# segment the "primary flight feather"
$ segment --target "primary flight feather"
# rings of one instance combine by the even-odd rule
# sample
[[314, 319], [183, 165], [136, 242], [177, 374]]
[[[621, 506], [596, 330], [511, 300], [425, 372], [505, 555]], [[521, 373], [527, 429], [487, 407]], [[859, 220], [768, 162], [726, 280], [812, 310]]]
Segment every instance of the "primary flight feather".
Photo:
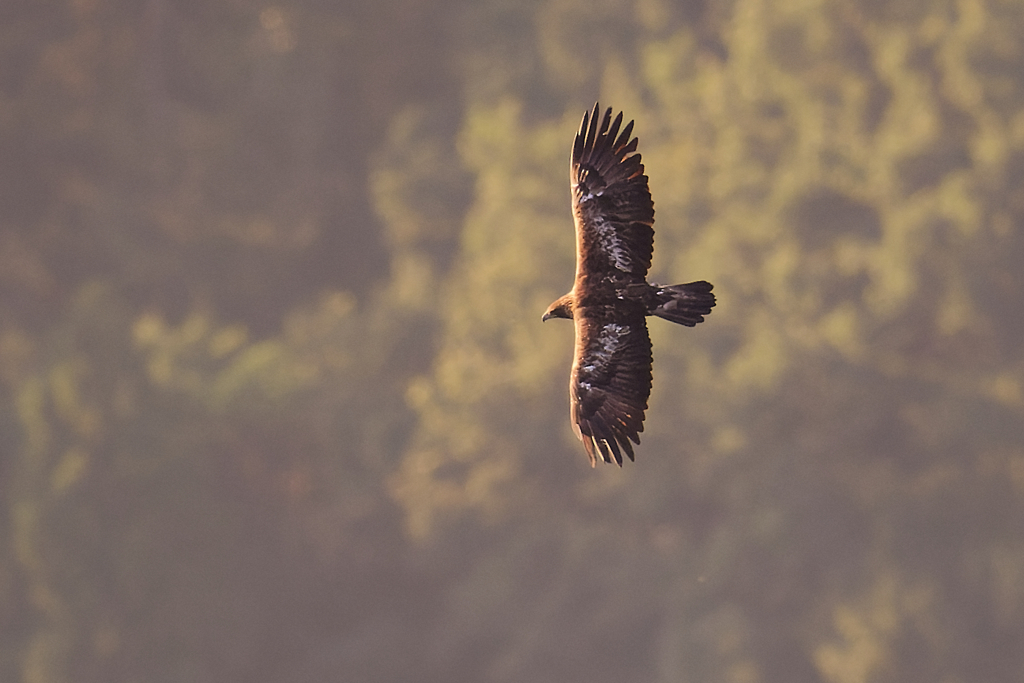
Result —
[[622, 112], [612, 122], [610, 107], [598, 124], [599, 104], [591, 112], [585, 113], [573, 144], [570, 173], [576, 240], [576, 274], [572, 291], [553, 302], [542, 317], [574, 319], [576, 342], [570, 381], [571, 420], [575, 432], [584, 445], [593, 467], [599, 455], [604, 462], [622, 464], [622, 453], [634, 460], [633, 444], [638, 444], [652, 383], [652, 355], [645, 317], [653, 315], [691, 327], [702, 321], [716, 303], [710, 282], [701, 281], [663, 287], [645, 282], [653, 251], [653, 203], [630, 121], [621, 131]]

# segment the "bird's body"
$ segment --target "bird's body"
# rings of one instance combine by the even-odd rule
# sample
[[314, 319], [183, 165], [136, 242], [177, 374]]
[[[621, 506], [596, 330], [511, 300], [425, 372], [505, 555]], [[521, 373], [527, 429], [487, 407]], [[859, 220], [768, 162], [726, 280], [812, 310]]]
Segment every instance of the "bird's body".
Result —
[[645, 318], [652, 314], [690, 327], [702, 321], [716, 303], [711, 284], [702, 281], [665, 287], [645, 282], [653, 251], [654, 207], [635, 138], [630, 139], [633, 121], [619, 135], [622, 113], [612, 123], [610, 107], [598, 127], [599, 108], [596, 104], [592, 114], [586, 113], [574, 141], [571, 165], [572, 202], [576, 234], [577, 259], [573, 290], [550, 305], [543, 319], [555, 317], [574, 319], [576, 340], [570, 383], [571, 418], [575, 432], [585, 446], [593, 466], [599, 454], [604, 461], [622, 464], [622, 453], [634, 459], [633, 444], [638, 444], [651, 387], [653, 358]]

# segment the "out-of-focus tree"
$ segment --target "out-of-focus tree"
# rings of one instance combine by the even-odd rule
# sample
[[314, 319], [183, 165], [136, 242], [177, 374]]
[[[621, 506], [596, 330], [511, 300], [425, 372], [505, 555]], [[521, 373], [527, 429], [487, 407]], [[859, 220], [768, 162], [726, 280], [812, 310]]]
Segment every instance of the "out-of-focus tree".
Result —
[[[362, 622], [360, 599], [400, 600], [402, 536], [383, 484], [410, 427], [403, 397], [406, 374], [426, 363], [424, 319], [390, 301], [388, 242], [382, 238], [368, 179], [389, 121], [409, 104], [446, 98], [456, 81], [430, 66], [448, 52], [444, 32], [420, 33], [438, 20], [426, 3], [406, 0], [328, 6], [306, 3], [99, 2], [5, 3], [0, 44], [0, 368], [4, 441], [0, 453], [0, 679], [52, 683], [60, 681], [282, 679], [327, 628], [342, 631]], [[363, 588], [325, 607], [323, 598], [346, 579]]]
[[[669, 3], [648, 2], [606, 42], [557, 19], [579, 16], [570, 2], [545, 3], [535, 42], [553, 79], [599, 80], [604, 101], [635, 117], [657, 210], [654, 276], [663, 281], [712, 280], [721, 302], [707, 323], [690, 332], [654, 322], [655, 384], [639, 466], [586, 478], [565, 476], [563, 460], [585, 461], [569, 433], [564, 395], [571, 330], [539, 328], [535, 317], [571, 278], [572, 237], [564, 172], [576, 112], [589, 103], [568, 101], [571, 117], [533, 123], [518, 98], [483, 97], [467, 116], [459, 148], [478, 185], [442, 307], [444, 326], [433, 372], [410, 386], [410, 401], [419, 414], [418, 430], [393, 487], [416, 537], [460, 514], [526, 528], [509, 552], [534, 558], [549, 548], [559, 568], [548, 586], [532, 585], [533, 567], [504, 558], [511, 570], [484, 565], [462, 592], [451, 623], [466, 623], [462, 642], [468, 652], [496, 639], [510, 648], [491, 662], [505, 679], [556, 680], [572, 675], [636, 675], [613, 656], [554, 673], [539, 642], [563, 642], [566, 625], [548, 614], [573, 614], [582, 642], [604, 642], [637, 633], [659, 680], [933, 680], [941, 675], [1005, 677], [1021, 663], [1004, 645], [1024, 635], [1014, 619], [1021, 596], [1009, 587], [1024, 565], [1015, 529], [1023, 522], [1020, 323], [1006, 312], [1019, 309], [1024, 135], [1024, 56], [1015, 40], [1024, 16], [1013, 3], [814, 4], [752, 0], [706, 9], [719, 40], [698, 26], [664, 30], [679, 19]], [[530, 626], [488, 631], [510, 594], [536, 596], [519, 609]], [[621, 602], [611, 592], [643, 582], [643, 594]], [[652, 577], [650, 555], [664, 555], [668, 564]], [[508, 591], [487, 600], [491, 579]], [[580, 595], [603, 590], [607, 597], [587, 603]], [[648, 593], [664, 597], [639, 608]]]
[[[1017, 680], [1024, 585], [1021, 310], [1024, 209], [1024, 10], [1005, 0], [862, 2], [840, 0], [428, 2], [424, 0], [233, 2], [78, 0], [4, 4], [0, 18], [0, 429], [0, 601], [0, 679], [29, 682], [418, 680], [899, 681]], [[567, 175], [569, 145], [581, 114], [597, 97], [634, 119], [657, 208], [656, 281], [712, 280], [720, 306], [693, 331], [654, 321], [655, 387], [637, 464], [591, 471], [569, 428], [566, 392], [572, 326], [540, 323], [540, 312], [570, 285], [574, 258]]]

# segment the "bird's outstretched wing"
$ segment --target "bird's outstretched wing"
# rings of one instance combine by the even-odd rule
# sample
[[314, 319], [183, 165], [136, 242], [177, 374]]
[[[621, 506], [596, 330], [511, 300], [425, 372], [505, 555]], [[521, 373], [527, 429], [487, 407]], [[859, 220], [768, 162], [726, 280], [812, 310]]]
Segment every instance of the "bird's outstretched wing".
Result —
[[585, 113], [573, 145], [571, 165], [572, 200], [577, 240], [577, 279], [581, 274], [623, 281], [644, 280], [652, 262], [654, 209], [640, 154], [636, 152], [638, 140], [630, 137], [633, 127], [632, 120], [619, 132], [623, 117], [621, 113], [612, 121], [609, 107], [598, 125], [599, 105], [595, 105], [592, 113]]
[[570, 381], [572, 423], [594, 466], [599, 455], [604, 462], [622, 464], [622, 453], [634, 460], [633, 443], [638, 444], [652, 383], [652, 365], [651, 344], [643, 315], [639, 314], [627, 320], [598, 319], [585, 315], [576, 317], [577, 346]]

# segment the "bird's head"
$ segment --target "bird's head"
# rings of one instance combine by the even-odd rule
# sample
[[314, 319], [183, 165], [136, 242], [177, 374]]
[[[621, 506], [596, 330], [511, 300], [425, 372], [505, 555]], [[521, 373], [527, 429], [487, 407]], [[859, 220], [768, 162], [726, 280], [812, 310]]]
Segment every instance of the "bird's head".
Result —
[[573, 319], [573, 300], [571, 294], [566, 294], [558, 299], [550, 305], [542, 317], [542, 322], [552, 318], [556, 318]]

